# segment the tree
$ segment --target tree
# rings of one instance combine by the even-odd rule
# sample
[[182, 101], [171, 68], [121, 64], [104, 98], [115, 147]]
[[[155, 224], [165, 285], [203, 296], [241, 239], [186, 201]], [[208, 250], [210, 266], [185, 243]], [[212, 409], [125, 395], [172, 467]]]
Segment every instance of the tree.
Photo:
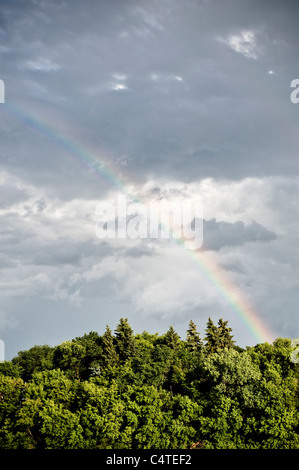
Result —
[[206, 331], [205, 341], [206, 341], [205, 345], [205, 349], [207, 353], [207, 354], [211, 354], [217, 351], [218, 345], [218, 330], [216, 326], [214, 324], [210, 317], [208, 319]]
[[181, 353], [183, 349], [183, 343], [171, 324], [163, 338], [163, 342], [166, 347], [166, 351], [168, 348], [168, 360], [164, 363], [168, 365], [165, 371], [165, 377], [163, 386], [166, 390], [170, 390], [172, 394], [177, 393], [180, 389], [181, 384], [183, 380], [184, 372], [182, 369]]
[[144, 332], [135, 336], [135, 341], [136, 353], [133, 359], [132, 363], [132, 367], [134, 375], [134, 383], [141, 385], [150, 383], [156, 385], [157, 376], [157, 372], [155, 367], [155, 363], [153, 355], [156, 348], [155, 343], [159, 334], [151, 335], [146, 332]]
[[63, 407], [62, 405], [56, 403], [51, 400], [47, 400], [44, 405], [39, 414], [39, 418], [41, 422], [40, 434], [43, 439], [43, 446], [47, 449], [75, 449], [82, 448], [83, 444], [83, 430], [80, 421], [80, 416]]
[[106, 330], [102, 337], [102, 359], [103, 365], [105, 368], [112, 367], [117, 365], [118, 358], [115, 347], [114, 340], [111, 329], [107, 324], [106, 326]]
[[228, 321], [223, 321], [222, 317], [218, 322], [218, 327], [214, 324], [210, 317], [209, 318], [207, 324], [205, 340], [206, 340], [206, 344], [205, 349], [208, 354], [214, 354], [217, 350], [227, 348], [233, 347], [234, 344], [233, 337], [231, 334], [232, 329], [227, 325]]
[[120, 362], [123, 363], [130, 359], [134, 356], [135, 348], [135, 343], [133, 331], [131, 327], [128, 322], [128, 320], [126, 317], [125, 319], [121, 318], [119, 323], [116, 328], [115, 333], [115, 341], [116, 351], [118, 355]]
[[109, 381], [102, 377], [97, 377], [78, 384], [77, 395], [78, 413], [80, 417], [80, 423], [82, 427], [84, 440], [82, 447], [86, 449], [106, 449], [117, 448], [122, 439], [122, 435], [120, 431], [123, 422], [124, 406], [120, 396], [117, 384], [114, 380]]
[[47, 371], [35, 372], [30, 381], [26, 386], [24, 399], [19, 409], [16, 419], [15, 428], [25, 431], [30, 443], [25, 447], [38, 449], [49, 448], [57, 449], [60, 448], [75, 448], [80, 447], [82, 440], [82, 431], [76, 411], [77, 390], [78, 382], [72, 379], [67, 377], [66, 373], [58, 369]]
[[205, 448], [245, 448], [249, 436], [246, 435], [247, 429], [251, 424], [252, 414], [258, 402], [258, 393], [260, 381], [262, 377], [259, 369], [253, 362], [247, 352], [240, 353], [233, 348], [225, 348], [205, 357], [198, 374], [196, 386], [199, 391], [197, 402], [203, 406], [203, 411], [199, 425], [201, 432], [201, 438], [205, 443]]
[[[68, 377], [67, 373], [59, 369], [54, 369], [49, 371], [36, 372], [26, 387], [26, 393], [25, 398], [43, 401], [45, 399], [49, 399], [57, 403], [61, 403], [66, 409], [72, 409], [76, 400], [76, 395], [78, 384], [78, 382], [73, 380], [73, 377]], [[25, 407], [26, 399], [22, 405]]]
[[266, 343], [261, 343], [246, 349], [251, 356], [254, 362], [258, 364], [262, 372], [266, 372], [270, 364], [277, 370], [282, 377], [286, 377], [293, 375], [299, 379], [299, 364], [292, 362], [291, 358], [292, 348], [290, 339], [282, 338], [277, 338], [272, 344]]
[[180, 338], [178, 334], [175, 331], [172, 325], [171, 325], [168, 330], [164, 337], [164, 341], [167, 346], [174, 350], [177, 350], [179, 346], [180, 342]]
[[17, 357], [12, 358], [12, 363], [17, 366], [21, 367], [22, 371], [21, 377], [26, 381], [29, 381], [35, 371], [49, 370], [53, 368], [53, 353], [54, 349], [47, 345], [36, 345], [28, 350], [20, 351]]
[[83, 363], [84, 358], [86, 355], [86, 348], [82, 345], [75, 341], [66, 341], [56, 347], [54, 351], [54, 366], [67, 371], [74, 377], [80, 382], [80, 370]]
[[212, 355], [206, 357], [202, 364], [202, 368], [201, 375], [206, 383], [209, 383], [208, 393], [212, 389], [224, 395], [237, 400], [243, 407], [254, 407], [257, 394], [257, 390], [262, 376], [258, 366], [252, 360], [250, 356], [246, 351], [240, 353], [233, 348], [226, 348], [218, 351]]
[[192, 320], [190, 320], [189, 324], [189, 328], [187, 331], [187, 336], [186, 340], [187, 342], [187, 349], [192, 353], [200, 352], [202, 350], [203, 344], [199, 334], [197, 331], [196, 326]]
[[97, 332], [92, 331], [72, 341], [84, 346], [86, 352], [84, 358], [80, 367], [80, 375], [81, 379], [86, 379], [92, 375], [96, 375], [101, 374], [100, 361], [102, 354], [101, 342], [101, 338]]
[[199, 448], [224, 449], [299, 449], [299, 364], [291, 360], [293, 348], [289, 339], [278, 338], [272, 344], [262, 343], [245, 350], [234, 345], [232, 331], [221, 317], [217, 326], [208, 318], [204, 348], [193, 321], [189, 322], [186, 341], [182, 341], [171, 325], [164, 335], [144, 333], [135, 337], [127, 319], [121, 319], [114, 336], [107, 324], [103, 337], [93, 332], [71, 341], [66, 341], [54, 348], [36, 346], [27, 351], [23, 351], [12, 361], [0, 364], [0, 449], [162, 449]]
[[3, 374], [4, 376], [15, 377], [21, 377], [24, 370], [19, 364], [16, 364], [11, 361], [5, 361], [2, 363], [0, 363], [0, 374]]
[[298, 409], [298, 387], [297, 380], [291, 377], [283, 379], [275, 369], [270, 367], [267, 372], [266, 376], [263, 377], [259, 385], [258, 396], [259, 399], [248, 420], [248, 428], [246, 432], [250, 446], [252, 447], [254, 443], [258, 443], [259, 447], [265, 449], [298, 449], [299, 445], [298, 424], [299, 426]]
[[21, 378], [4, 376], [5, 375], [0, 374], [0, 449], [16, 449], [25, 447], [29, 442], [28, 436], [25, 429], [21, 429], [16, 425], [19, 410], [22, 401], [22, 397], [25, 385], [23, 380]]
[[218, 322], [218, 348], [222, 349], [227, 348], [233, 347], [234, 344], [233, 337], [231, 334], [232, 329], [227, 325], [229, 321], [223, 321], [222, 317]]

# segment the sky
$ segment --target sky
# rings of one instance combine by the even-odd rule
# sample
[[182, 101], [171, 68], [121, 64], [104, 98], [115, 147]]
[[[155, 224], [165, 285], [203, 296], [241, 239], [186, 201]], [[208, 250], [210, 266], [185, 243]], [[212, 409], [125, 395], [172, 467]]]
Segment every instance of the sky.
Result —
[[[299, 77], [298, 58], [298, 1], [267, 0], [85, 0], [1, 0], [0, 5], [0, 78], [6, 89], [0, 107], [0, 337], [4, 341], [6, 361], [35, 345], [56, 345], [94, 330], [103, 335], [107, 324], [114, 330], [121, 318], [127, 318], [135, 334], [146, 331], [163, 335], [171, 324], [184, 340], [191, 318], [203, 338], [209, 316], [216, 324], [220, 317], [228, 321], [237, 345], [244, 347], [282, 337], [295, 338], [299, 337], [299, 246], [299, 158], [299, 105], [291, 100], [291, 81]], [[119, 195], [142, 204], [168, 202], [179, 206], [201, 204], [203, 242], [200, 248], [188, 249], [180, 240], [156, 238], [101, 238], [96, 234], [98, 204], [114, 204]]]

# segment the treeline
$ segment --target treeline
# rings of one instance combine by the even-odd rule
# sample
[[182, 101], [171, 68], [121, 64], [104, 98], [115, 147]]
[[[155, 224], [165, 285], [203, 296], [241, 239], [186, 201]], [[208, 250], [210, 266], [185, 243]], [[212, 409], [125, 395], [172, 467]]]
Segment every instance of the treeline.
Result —
[[0, 448], [5, 449], [228, 449], [299, 449], [299, 415], [298, 392], [299, 365], [290, 359], [293, 350], [290, 340], [279, 338], [272, 344], [264, 343], [244, 349], [235, 345], [231, 328], [221, 318], [216, 325], [209, 317], [203, 340], [191, 320], [185, 338], [181, 339], [172, 326], [162, 335], [148, 333], [134, 334], [127, 319], [121, 318], [113, 333], [108, 325], [104, 333], [91, 332], [54, 347], [44, 345], [21, 351], [11, 360], [0, 364]]

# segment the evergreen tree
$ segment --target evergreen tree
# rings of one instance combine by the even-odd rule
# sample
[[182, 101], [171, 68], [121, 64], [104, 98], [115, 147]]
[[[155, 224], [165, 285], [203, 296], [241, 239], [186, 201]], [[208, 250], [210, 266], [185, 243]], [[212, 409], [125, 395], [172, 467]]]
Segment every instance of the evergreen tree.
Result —
[[218, 338], [218, 328], [214, 324], [210, 317], [209, 318], [207, 324], [205, 340], [206, 341], [205, 348], [207, 354], [211, 354], [217, 351], [219, 343]]
[[114, 343], [114, 338], [112, 334], [112, 332], [108, 325], [106, 325], [106, 330], [102, 337], [102, 356], [105, 368], [106, 367], [118, 365], [117, 364], [118, 359]]
[[190, 320], [189, 324], [189, 328], [187, 331], [187, 349], [192, 353], [194, 353], [198, 352], [202, 350], [203, 344], [199, 334], [197, 331], [196, 326], [192, 320]]
[[127, 318], [125, 319], [121, 318], [119, 323], [115, 331], [115, 339], [116, 351], [118, 355], [121, 362], [124, 362], [134, 356], [135, 348], [135, 341], [133, 331], [131, 327], [128, 322]]
[[223, 321], [222, 317], [218, 322], [218, 348], [229, 348], [233, 347], [235, 341], [233, 341], [233, 335], [231, 335], [231, 333], [232, 329], [227, 325], [229, 321]]
[[175, 331], [172, 325], [171, 325], [169, 329], [165, 335], [164, 340], [166, 345], [172, 349], [177, 350], [180, 342], [180, 338], [178, 334]]

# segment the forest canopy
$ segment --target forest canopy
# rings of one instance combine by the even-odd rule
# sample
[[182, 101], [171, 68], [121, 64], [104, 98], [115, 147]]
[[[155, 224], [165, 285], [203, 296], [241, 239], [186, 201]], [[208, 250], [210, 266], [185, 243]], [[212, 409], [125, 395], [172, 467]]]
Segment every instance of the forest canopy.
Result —
[[206, 325], [205, 336], [201, 337], [194, 322], [190, 320], [185, 339], [181, 338], [171, 325], [165, 334], [134, 333], [127, 318], [121, 318], [114, 332], [107, 325], [103, 335], [93, 331], [55, 346], [37, 345], [0, 364], [0, 448], [5, 449], [299, 449], [299, 418], [298, 389], [299, 365], [290, 357], [294, 351], [290, 339], [278, 338], [272, 344], [262, 343], [244, 349], [234, 343], [231, 327], [221, 318], [216, 325], [209, 317]]

